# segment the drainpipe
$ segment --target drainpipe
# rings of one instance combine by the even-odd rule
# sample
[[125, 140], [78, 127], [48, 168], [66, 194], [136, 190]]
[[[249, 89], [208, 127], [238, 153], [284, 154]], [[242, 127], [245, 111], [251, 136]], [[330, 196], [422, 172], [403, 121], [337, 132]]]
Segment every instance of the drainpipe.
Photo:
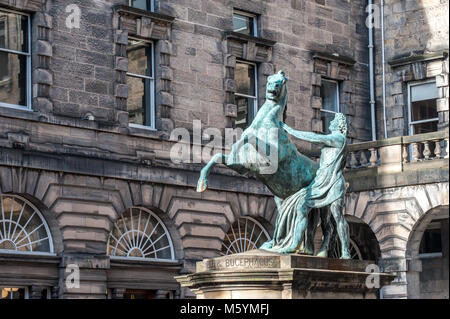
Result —
[[381, 0], [381, 24], [382, 46], [382, 73], [383, 85], [383, 108], [384, 130], [384, 139], [388, 138], [387, 129], [386, 108], [386, 86], [385, 65], [385, 47], [384, 26], [384, 0]]
[[[371, 126], [372, 140], [375, 141], [376, 139], [376, 122], [375, 103], [376, 105], [375, 97], [374, 74], [374, 53], [373, 32], [374, 24], [368, 26], [369, 28], [369, 35], [368, 33], [369, 41], [368, 47], [369, 49], [369, 71], [370, 93], [370, 97], [371, 119]], [[368, 5], [370, 11], [367, 13], [370, 14], [373, 7], [373, 0], [369, 0]]]

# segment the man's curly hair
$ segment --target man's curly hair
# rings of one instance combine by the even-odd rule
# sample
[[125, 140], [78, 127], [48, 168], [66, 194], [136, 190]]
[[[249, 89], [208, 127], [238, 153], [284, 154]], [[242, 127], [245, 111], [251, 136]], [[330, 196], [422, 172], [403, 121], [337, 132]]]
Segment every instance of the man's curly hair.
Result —
[[347, 120], [344, 114], [340, 113], [336, 113], [335, 118], [336, 119], [338, 120], [338, 127], [341, 133], [345, 135], [346, 137], [347, 133]]

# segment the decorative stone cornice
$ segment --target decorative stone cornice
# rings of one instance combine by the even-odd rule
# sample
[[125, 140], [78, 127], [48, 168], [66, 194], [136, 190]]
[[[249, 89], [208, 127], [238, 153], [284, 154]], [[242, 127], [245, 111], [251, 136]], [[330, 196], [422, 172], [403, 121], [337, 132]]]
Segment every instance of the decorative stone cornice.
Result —
[[164, 39], [174, 19], [174, 17], [147, 11], [123, 5], [119, 5], [114, 7], [115, 18], [117, 18], [117, 28], [123, 30], [128, 31], [129, 34], [141, 36], [146, 38], [157, 39]]
[[266, 39], [247, 35], [230, 31], [224, 32], [224, 40], [226, 41], [227, 53], [231, 54], [237, 58], [243, 59], [256, 62], [270, 62], [272, 55], [272, 48], [276, 42], [271, 40]]
[[37, 11], [42, 11], [47, 0], [0, 0], [0, 5], [4, 5], [13, 9], [23, 10], [28, 11], [36, 12]]
[[416, 52], [412, 52], [410, 53], [406, 56], [396, 57], [388, 62], [389, 65], [393, 68], [415, 63], [427, 62], [435, 60], [444, 59], [448, 57], [448, 50], [442, 50], [444, 51], [430, 53]]

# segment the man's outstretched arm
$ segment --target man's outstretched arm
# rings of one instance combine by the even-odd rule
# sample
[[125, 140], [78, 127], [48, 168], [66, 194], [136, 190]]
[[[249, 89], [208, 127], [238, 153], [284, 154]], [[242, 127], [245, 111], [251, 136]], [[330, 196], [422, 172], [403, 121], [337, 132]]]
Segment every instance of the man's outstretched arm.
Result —
[[342, 139], [338, 134], [331, 134], [327, 135], [317, 134], [312, 132], [308, 132], [296, 130], [293, 129], [283, 122], [282, 121], [281, 125], [284, 130], [291, 135], [299, 139], [312, 143], [320, 144], [324, 144], [333, 147], [340, 147], [344, 141]]

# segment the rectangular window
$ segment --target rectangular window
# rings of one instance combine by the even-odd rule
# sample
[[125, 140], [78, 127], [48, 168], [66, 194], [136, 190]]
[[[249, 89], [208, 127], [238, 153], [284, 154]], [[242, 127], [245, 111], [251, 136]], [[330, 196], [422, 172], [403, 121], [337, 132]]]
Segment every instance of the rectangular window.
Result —
[[339, 101], [339, 84], [337, 81], [329, 80], [322, 79], [321, 93], [322, 101], [321, 118], [323, 125], [323, 132], [327, 134], [331, 133], [329, 129], [330, 122], [334, 119], [336, 113], [340, 112]]
[[153, 47], [152, 43], [140, 40], [136, 40], [130, 39], [127, 46], [128, 66], [127, 80], [129, 93], [127, 103], [127, 109], [129, 113], [129, 119], [130, 125], [148, 128], [155, 129], [154, 89]]
[[28, 109], [31, 109], [31, 48], [30, 19], [28, 15], [3, 9], [0, 9], [0, 106]]
[[132, 7], [143, 10], [154, 12], [154, 0], [129, 0], [129, 5]]
[[257, 83], [257, 65], [252, 63], [237, 61], [235, 69], [235, 75], [236, 87], [235, 100], [237, 107], [237, 112], [236, 127], [240, 127], [243, 129], [247, 128], [253, 120], [258, 110]]
[[439, 120], [437, 110], [437, 104], [436, 100], [438, 97], [438, 90], [435, 81], [428, 81], [430, 82], [415, 83], [411, 83], [408, 85], [409, 97], [408, 105], [409, 113], [409, 134], [412, 135], [433, 132], [437, 131], [437, 125]]
[[431, 254], [442, 253], [442, 240], [441, 221], [431, 221], [424, 233], [420, 245], [419, 250], [419, 254]]
[[244, 12], [235, 10], [233, 13], [233, 31], [236, 32], [241, 33], [252, 36], [257, 37], [258, 35], [257, 20], [257, 16], [253, 14], [251, 14]]

